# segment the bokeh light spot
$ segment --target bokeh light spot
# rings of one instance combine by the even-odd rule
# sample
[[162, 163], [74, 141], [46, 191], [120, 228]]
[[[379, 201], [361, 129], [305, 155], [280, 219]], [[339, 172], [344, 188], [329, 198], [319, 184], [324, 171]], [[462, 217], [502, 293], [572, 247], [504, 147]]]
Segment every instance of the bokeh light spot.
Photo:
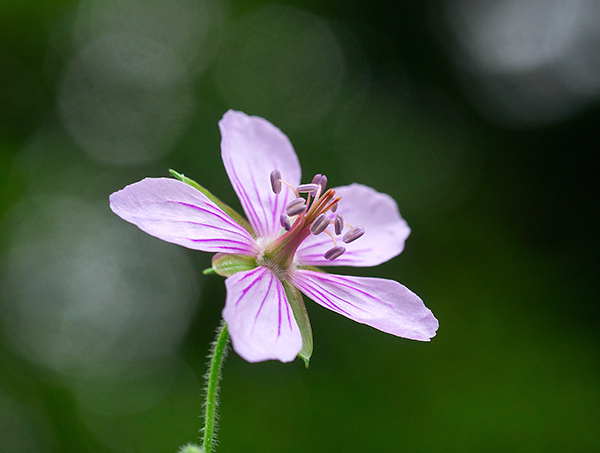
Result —
[[13, 210], [9, 217], [7, 230], [15, 236], [11, 246], [1, 262], [0, 273], [2, 281], [0, 309], [4, 332], [16, 352], [26, 358], [67, 376], [73, 376], [118, 373], [140, 361], [160, 360], [176, 355], [176, 350], [187, 330], [197, 303], [198, 285], [194, 270], [182, 249], [150, 238], [113, 217], [106, 207], [102, 209], [65, 196], [24, 201]]
[[114, 164], [143, 164], [159, 158], [169, 151], [186, 126], [194, 107], [193, 92], [186, 66], [172, 49], [148, 37], [131, 33], [105, 34], [83, 49], [75, 56], [67, 67], [60, 90], [59, 108], [66, 128], [81, 147], [93, 157], [102, 162]]
[[598, 99], [600, 93], [600, 34], [600, 2], [577, 0], [537, 0], [525, 2], [514, 0], [489, 0], [482, 2], [467, 0], [447, 0], [444, 18], [452, 39], [443, 41], [457, 65], [464, 80], [464, 89], [482, 113], [498, 122], [514, 125], [537, 125], [562, 119], [578, 111]]

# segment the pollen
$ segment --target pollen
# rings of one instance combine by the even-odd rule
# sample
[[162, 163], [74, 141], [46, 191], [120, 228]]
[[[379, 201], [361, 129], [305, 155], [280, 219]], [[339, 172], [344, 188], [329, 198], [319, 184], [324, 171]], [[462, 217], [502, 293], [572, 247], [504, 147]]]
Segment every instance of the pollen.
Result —
[[282, 188], [281, 176], [280, 171], [276, 169], [272, 171], [270, 175], [270, 179], [272, 190], [275, 194], [279, 194], [280, 193]]
[[334, 260], [343, 254], [346, 250], [344, 247], [340, 246], [335, 246], [327, 251], [324, 255], [324, 257], [328, 260], [332, 261]]
[[[334, 221], [334, 226], [335, 234], [339, 236], [343, 231], [344, 225], [343, 217], [339, 214], [336, 214]], [[337, 206], [337, 205], [338, 204], [334, 205]]]
[[328, 227], [330, 222], [328, 217], [326, 213], [324, 213], [319, 215], [315, 221], [311, 224], [310, 229], [310, 230], [313, 235], [317, 235], [321, 233]]
[[360, 227], [356, 227], [345, 234], [342, 239], [344, 243], [350, 243], [361, 237], [365, 232], [364, 228]]
[[300, 198], [297, 198], [291, 202], [286, 206], [286, 214], [289, 216], [295, 216], [301, 214], [305, 211], [306, 207], [306, 201], [304, 198], [298, 197]]

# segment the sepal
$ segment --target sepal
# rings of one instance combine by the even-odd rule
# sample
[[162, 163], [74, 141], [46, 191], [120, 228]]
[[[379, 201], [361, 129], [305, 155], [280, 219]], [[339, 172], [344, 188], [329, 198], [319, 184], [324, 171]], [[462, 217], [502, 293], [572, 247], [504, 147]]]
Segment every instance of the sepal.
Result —
[[306, 368], [309, 368], [309, 363], [313, 350], [313, 342], [312, 331], [308, 314], [301, 294], [289, 281], [282, 281], [283, 286], [288, 300], [301, 333], [302, 341], [302, 348], [297, 355], [304, 361]]
[[[223, 277], [230, 277], [238, 272], [251, 270], [257, 267], [256, 260], [254, 257], [248, 255], [236, 254], [232, 254], [216, 253], [212, 259], [212, 271]], [[202, 273], [206, 274], [211, 272], [207, 269]]]
[[179, 180], [195, 188], [205, 195], [233, 220], [241, 226], [253, 236], [256, 237], [254, 230], [248, 221], [247, 221], [238, 213], [232, 208], [213, 195], [212, 193], [192, 179], [185, 176], [170, 168], [169, 172]]

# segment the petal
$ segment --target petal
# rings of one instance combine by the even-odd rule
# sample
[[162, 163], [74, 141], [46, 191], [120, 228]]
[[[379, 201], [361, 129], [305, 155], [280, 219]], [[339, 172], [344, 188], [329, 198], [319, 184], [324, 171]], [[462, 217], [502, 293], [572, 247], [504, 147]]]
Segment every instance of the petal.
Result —
[[275, 168], [280, 171], [283, 179], [293, 186], [299, 185], [301, 176], [301, 168], [295, 152], [287, 136], [271, 123], [259, 117], [252, 117], [240, 112], [229, 110], [219, 123], [222, 136], [221, 148], [224, 165], [231, 182], [239, 198], [248, 219], [259, 236], [273, 239], [281, 233], [280, 217], [287, 204], [295, 198], [293, 193], [285, 184], [281, 193], [277, 195], [273, 193], [270, 182], [270, 174]]
[[130, 185], [110, 195], [110, 206], [113, 212], [123, 219], [137, 226], [143, 231], [160, 239], [192, 249], [210, 252], [237, 253], [256, 256], [257, 245], [248, 232], [229, 217], [202, 193], [185, 183], [174, 179], [162, 178], [147, 178], [139, 182]]
[[234, 350], [243, 358], [250, 362], [256, 362], [273, 359], [288, 362], [293, 360], [302, 348], [302, 337], [291, 308], [286, 298], [285, 291], [281, 282], [271, 271], [262, 266], [252, 270], [237, 273], [226, 279], [227, 296], [223, 316], [228, 325]]
[[427, 341], [434, 336], [438, 327], [438, 322], [430, 310], [426, 308], [421, 299], [407, 288], [399, 283], [391, 280], [373, 278], [355, 277], [336, 275], [306, 270], [296, 269], [291, 276], [292, 283], [306, 295], [319, 304], [360, 323], [366, 324], [385, 332], [398, 336], [416, 340]]
[[[339, 245], [343, 245], [347, 249], [344, 254], [332, 261], [325, 259], [323, 254], [333, 246], [331, 238], [324, 233], [317, 236], [311, 235], [301, 244], [296, 253], [296, 257], [299, 264], [317, 266], [373, 266], [383, 263], [403, 252], [405, 241], [411, 232], [405, 220], [401, 216], [396, 203], [389, 195], [378, 192], [370, 187], [359, 184], [352, 185], [335, 188], [336, 194], [342, 197], [337, 211], [343, 218], [345, 222], [354, 227], [363, 227], [365, 231], [364, 235], [350, 244], [343, 244], [339, 235]], [[344, 233], [349, 230], [346, 226]]]

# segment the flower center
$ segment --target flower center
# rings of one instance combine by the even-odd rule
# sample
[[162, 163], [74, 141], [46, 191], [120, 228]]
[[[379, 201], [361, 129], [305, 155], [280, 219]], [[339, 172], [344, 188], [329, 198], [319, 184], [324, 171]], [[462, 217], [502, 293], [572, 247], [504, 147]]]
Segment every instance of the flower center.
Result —
[[[272, 170], [270, 177], [273, 192], [279, 194], [285, 185], [293, 192], [296, 198], [286, 206], [285, 213], [281, 215], [280, 222], [286, 232], [265, 248], [264, 257], [265, 265], [284, 271], [289, 268], [294, 259], [295, 252], [299, 246], [310, 234], [317, 235], [325, 233], [331, 237], [334, 246], [324, 253], [324, 257], [329, 260], [334, 260], [345, 252], [346, 248], [338, 245], [336, 237], [342, 234], [346, 225], [350, 229], [342, 238], [342, 242], [347, 244], [361, 237], [364, 233], [364, 228], [352, 226], [344, 222], [342, 216], [336, 213], [341, 197], [331, 188], [326, 190], [327, 180], [325, 175], [317, 174], [310, 184], [305, 184], [295, 187], [283, 180], [278, 170]], [[329, 225], [333, 225], [333, 232], [329, 231]], [[299, 194], [307, 194], [305, 199]]]

